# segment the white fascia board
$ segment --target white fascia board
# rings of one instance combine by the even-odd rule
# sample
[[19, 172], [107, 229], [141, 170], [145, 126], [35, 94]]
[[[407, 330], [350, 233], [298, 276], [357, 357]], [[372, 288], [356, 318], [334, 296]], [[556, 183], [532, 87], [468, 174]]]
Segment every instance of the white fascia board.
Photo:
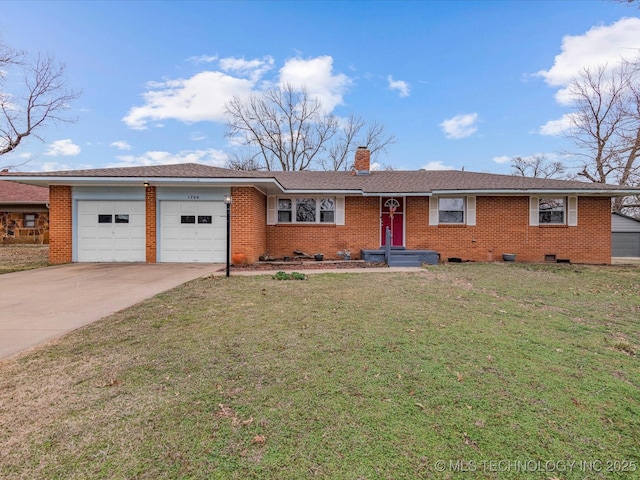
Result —
[[282, 186], [274, 178], [193, 178], [167, 177], [87, 177], [81, 176], [77, 177], [39, 176], [13, 176], [5, 178], [7, 180], [36, 185], [70, 185], [75, 186], [86, 185], [90, 186], [97, 185], [107, 185], [111, 186], [124, 185], [128, 186], [135, 185], [143, 186], [146, 181], [151, 185], [161, 186], [176, 186], [209, 185], [213, 186], [230, 185], [234, 186], [239, 185], [275, 185], [279, 190], [283, 190]]
[[312, 190], [304, 189], [305, 190], [297, 189], [284, 189], [282, 194], [301, 195], [315, 195], [313, 196], [321, 195], [363, 195], [363, 192], [360, 190], [335, 190], [321, 189], [323, 190], [316, 189]]
[[433, 191], [432, 195], [444, 196], [445, 195], [473, 195], [482, 196], [511, 195], [515, 196], [520, 195], [539, 195], [537, 196], [562, 195], [593, 196], [606, 196], [610, 197], [636, 195], [640, 194], [640, 189], [611, 190], [601, 189], [595, 190], [573, 189], [520, 189], [516, 190], [508, 189], [502, 189], [500, 190], [443, 190]]
[[363, 196], [388, 197], [428, 197], [434, 195], [432, 192], [364, 192]]

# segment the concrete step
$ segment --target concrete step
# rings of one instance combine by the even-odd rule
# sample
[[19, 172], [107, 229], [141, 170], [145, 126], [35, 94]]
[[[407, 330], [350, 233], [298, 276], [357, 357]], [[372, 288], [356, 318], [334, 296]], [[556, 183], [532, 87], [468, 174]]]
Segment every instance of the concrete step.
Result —
[[396, 259], [391, 257], [388, 263], [389, 267], [422, 267], [422, 262], [418, 259]]
[[389, 266], [417, 267], [419, 267], [422, 265], [422, 261], [421, 257], [418, 253], [409, 251], [391, 251], [390, 257], [388, 262]]

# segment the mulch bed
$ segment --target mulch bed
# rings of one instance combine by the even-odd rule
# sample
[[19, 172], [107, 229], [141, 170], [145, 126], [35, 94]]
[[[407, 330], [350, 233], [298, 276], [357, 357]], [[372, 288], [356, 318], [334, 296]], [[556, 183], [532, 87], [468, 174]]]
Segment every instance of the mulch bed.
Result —
[[347, 269], [362, 268], [383, 267], [387, 264], [378, 262], [366, 262], [361, 260], [341, 261], [309, 261], [294, 260], [290, 261], [279, 261], [257, 262], [250, 264], [238, 265], [234, 265], [230, 268], [235, 271], [290, 270]]

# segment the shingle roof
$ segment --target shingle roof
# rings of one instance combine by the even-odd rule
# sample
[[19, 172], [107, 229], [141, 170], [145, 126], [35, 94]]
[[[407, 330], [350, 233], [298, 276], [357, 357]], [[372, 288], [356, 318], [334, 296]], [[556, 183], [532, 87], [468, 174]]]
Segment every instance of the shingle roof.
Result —
[[195, 178], [210, 179], [247, 179], [249, 184], [252, 179], [268, 180], [273, 179], [287, 191], [352, 191], [367, 194], [387, 193], [406, 194], [416, 194], [442, 191], [563, 190], [594, 192], [611, 191], [614, 195], [616, 190], [640, 190], [628, 187], [587, 182], [546, 179], [452, 170], [440, 171], [373, 171], [366, 175], [358, 175], [352, 172], [299, 171], [291, 172], [271, 172], [263, 171], [255, 172], [239, 171], [191, 163], [166, 165], [107, 168], [102, 169], [61, 171], [56, 172], [4, 173], [6, 177], [38, 178], [40, 180], [50, 178], [58, 181], [66, 177], [83, 178], [152, 178], [175, 179]]
[[347, 190], [352, 189], [361, 190], [366, 193], [427, 193], [436, 191], [459, 190], [475, 191], [488, 190], [530, 190], [534, 189], [547, 190], [613, 190], [627, 188], [612, 185], [596, 184], [588, 182], [557, 180], [449, 170], [445, 171], [373, 171], [366, 175], [355, 175], [349, 172], [320, 172], [316, 171], [294, 172], [273, 172], [273, 176], [288, 190]]
[[30, 204], [47, 203], [49, 200], [49, 188], [30, 185], [26, 185], [9, 181], [0, 181], [0, 203], [8, 204], [9, 203], [32, 203]]
[[263, 172], [243, 172], [222, 168], [192, 163], [146, 166], [122, 167], [95, 169], [76, 170], [45, 172], [35, 172], [21, 173], [13, 172], [5, 173], [2, 175], [11, 176], [52, 177], [56, 178], [63, 177], [121, 177], [125, 178], [130, 177], [142, 178], [146, 177], [167, 178], [251, 178], [263, 176]]

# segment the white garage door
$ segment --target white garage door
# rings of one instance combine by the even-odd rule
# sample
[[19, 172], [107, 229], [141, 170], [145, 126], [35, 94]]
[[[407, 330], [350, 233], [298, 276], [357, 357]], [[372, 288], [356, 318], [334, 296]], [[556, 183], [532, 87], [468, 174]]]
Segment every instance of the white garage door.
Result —
[[185, 262], [224, 263], [226, 258], [226, 205], [219, 201], [160, 201], [161, 217], [161, 262]]
[[146, 244], [145, 231], [145, 201], [87, 201], [78, 201], [78, 239], [77, 262], [142, 262], [146, 260], [145, 248]]

